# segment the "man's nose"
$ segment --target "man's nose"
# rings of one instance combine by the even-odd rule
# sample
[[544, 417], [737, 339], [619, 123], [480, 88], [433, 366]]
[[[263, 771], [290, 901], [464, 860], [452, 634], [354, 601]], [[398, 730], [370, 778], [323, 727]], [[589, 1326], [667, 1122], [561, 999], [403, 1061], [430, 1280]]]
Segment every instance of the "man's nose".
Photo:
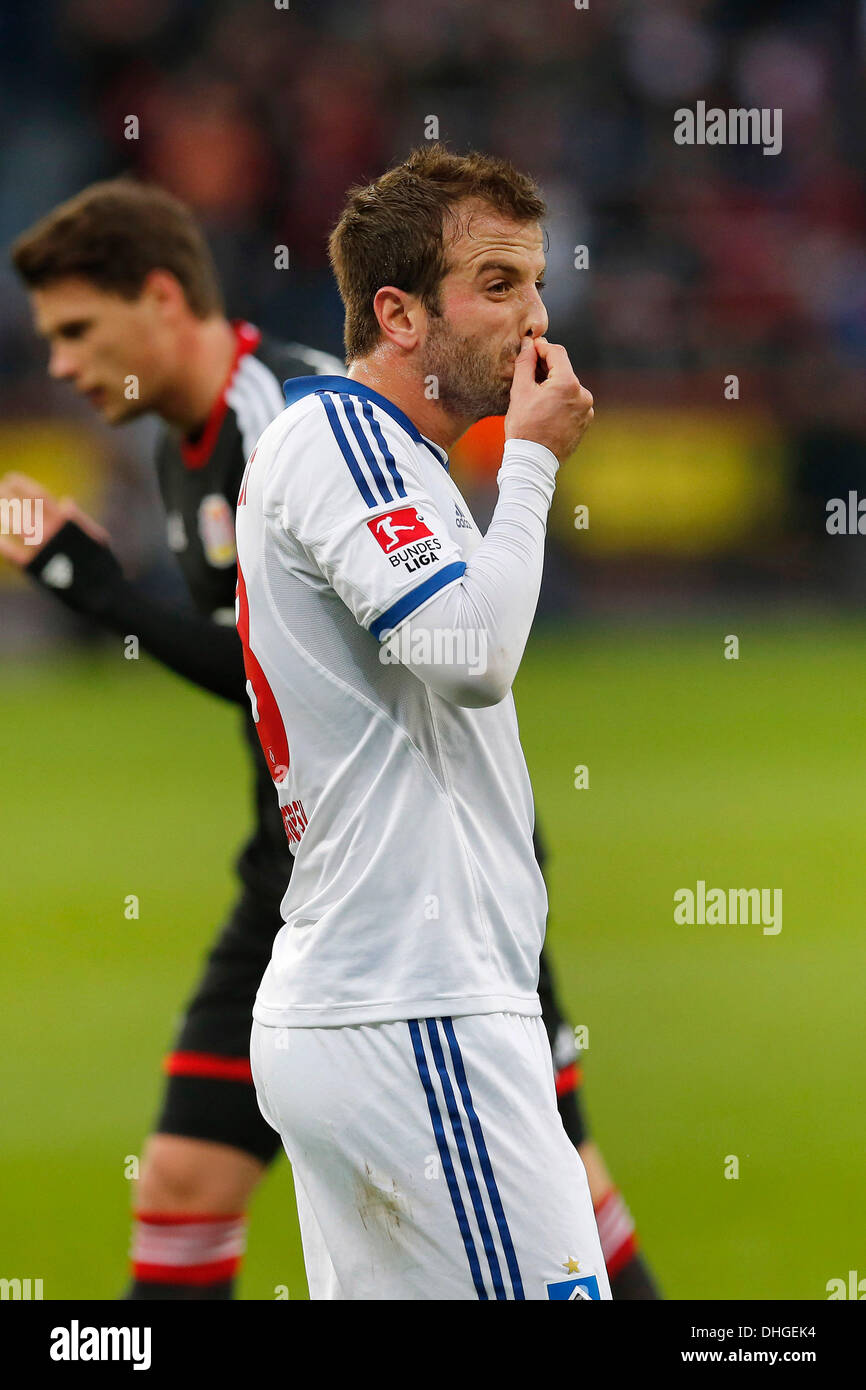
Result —
[[527, 314], [523, 336], [530, 334], [534, 338], [546, 335], [549, 323], [548, 313], [537, 289], [533, 289], [531, 302]]
[[72, 355], [61, 344], [52, 348], [49, 359], [48, 370], [50, 377], [59, 380], [66, 380], [73, 379], [76, 374], [76, 370]]

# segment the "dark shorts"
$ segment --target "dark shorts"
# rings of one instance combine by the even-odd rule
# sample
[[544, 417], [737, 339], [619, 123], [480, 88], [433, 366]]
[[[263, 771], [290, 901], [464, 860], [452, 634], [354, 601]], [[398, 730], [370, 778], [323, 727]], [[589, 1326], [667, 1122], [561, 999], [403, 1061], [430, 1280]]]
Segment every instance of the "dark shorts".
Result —
[[253, 1001], [271, 954], [274, 937], [282, 924], [278, 898], [268, 899], [246, 891], [237, 903], [207, 959], [202, 976], [187, 1005], [178, 1036], [163, 1066], [169, 1077], [155, 1131], [232, 1145], [268, 1164], [281, 1150], [281, 1140], [259, 1112], [250, 1066], [249, 1051]]
[[[279, 898], [268, 899], [246, 890], [240, 898], [209, 955], [200, 982], [187, 1005], [180, 1032], [164, 1064], [169, 1079], [154, 1131], [226, 1144], [246, 1152], [267, 1165], [281, 1149], [281, 1141], [259, 1111], [250, 1068], [249, 1050], [253, 1002], [271, 954], [273, 939], [281, 924]], [[568, 1135], [577, 1146], [587, 1135], [577, 1097], [581, 1078], [574, 1033], [558, 1007], [546, 953], [542, 954], [539, 987], [543, 1017], [554, 1058], [559, 1108]]]

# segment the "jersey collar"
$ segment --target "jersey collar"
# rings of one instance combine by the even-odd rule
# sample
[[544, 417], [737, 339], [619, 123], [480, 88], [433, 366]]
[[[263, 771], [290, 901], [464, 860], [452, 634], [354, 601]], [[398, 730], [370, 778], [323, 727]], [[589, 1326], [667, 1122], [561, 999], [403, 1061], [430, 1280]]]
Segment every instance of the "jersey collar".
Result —
[[283, 388], [287, 407], [311, 393], [332, 392], [353, 395], [370, 401], [392, 417], [410, 436], [417, 443], [425, 445], [447, 472], [449, 468], [448, 454], [442, 447], [434, 443], [421, 433], [412, 421], [402, 410], [381, 394], [370, 387], [347, 377], [337, 376], [317, 375], [313, 376], [291, 378], [284, 382]]
[[183, 437], [180, 443], [180, 450], [183, 461], [188, 471], [202, 468], [210, 459], [228, 409], [227, 394], [241, 359], [259, 346], [262, 338], [261, 332], [256, 326], [244, 321], [233, 320], [231, 324], [235, 337], [235, 351], [229, 372], [202, 428], [193, 441]]

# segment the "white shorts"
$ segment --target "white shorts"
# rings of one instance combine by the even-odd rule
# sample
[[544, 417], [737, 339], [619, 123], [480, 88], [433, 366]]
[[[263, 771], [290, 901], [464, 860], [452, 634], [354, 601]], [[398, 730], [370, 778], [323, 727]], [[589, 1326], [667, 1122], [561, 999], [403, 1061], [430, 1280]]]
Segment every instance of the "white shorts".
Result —
[[611, 1298], [584, 1167], [564, 1130], [557, 1110], [552, 1060], [544, 1026], [540, 1017], [493, 1014], [326, 1028], [275, 1028], [254, 1023], [251, 1042], [252, 1069], [262, 1115], [280, 1134], [293, 1167], [310, 1297], [316, 1299], [451, 1300], [582, 1300]]

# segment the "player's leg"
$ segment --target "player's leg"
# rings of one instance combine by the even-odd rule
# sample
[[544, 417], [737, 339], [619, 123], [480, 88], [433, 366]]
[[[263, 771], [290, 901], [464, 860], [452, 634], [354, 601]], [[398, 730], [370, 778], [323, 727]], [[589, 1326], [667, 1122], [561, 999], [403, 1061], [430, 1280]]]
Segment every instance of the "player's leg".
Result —
[[233, 1296], [234, 1282], [245, 1249], [247, 1204], [271, 1160], [281, 1150], [280, 1138], [260, 1115], [249, 1064], [249, 1035], [255, 991], [269, 959], [275, 930], [280, 926], [279, 901], [246, 893], [238, 904], [209, 957], [203, 977], [187, 1009], [176, 1045], [165, 1061], [168, 1080], [157, 1124], [145, 1147], [134, 1203], [132, 1283], [125, 1297], [135, 1300], [227, 1299]]
[[241, 1149], [182, 1136], [157, 1133], [148, 1138], [135, 1203], [135, 1227], [133, 1247], [133, 1282], [125, 1297], [136, 1300], [229, 1299], [245, 1247], [247, 1205], [267, 1166]]
[[154, 1133], [146, 1141], [136, 1195], [136, 1206], [141, 1210], [162, 1211], [170, 1215], [185, 1213], [198, 1216], [211, 1211], [225, 1217], [244, 1208], [266, 1170], [267, 1164], [251, 1154], [231, 1145], [166, 1133]]
[[634, 1221], [607, 1168], [599, 1148], [590, 1138], [581, 1095], [582, 1077], [581, 1056], [574, 1029], [561, 1012], [546, 951], [541, 952], [538, 993], [542, 1004], [542, 1015], [553, 1058], [558, 1109], [567, 1135], [580, 1154], [588, 1179], [614, 1300], [657, 1300], [661, 1295], [638, 1245]]
[[325, 1028], [274, 1029], [254, 1024], [250, 1051], [263, 1111], [279, 1127], [315, 1219], [312, 1243], [334, 1275], [330, 1290], [318, 1267], [309, 1271], [311, 1296], [396, 1300], [543, 1299], [560, 1296], [547, 1290], [568, 1275], [574, 1297], [608, 1298], [610, 1293], [586, 1178], [578, 1154], [565, 1135], [557, 1113], [549, 1048], [541, 1020], [493, 1013], [485, 1016]]

